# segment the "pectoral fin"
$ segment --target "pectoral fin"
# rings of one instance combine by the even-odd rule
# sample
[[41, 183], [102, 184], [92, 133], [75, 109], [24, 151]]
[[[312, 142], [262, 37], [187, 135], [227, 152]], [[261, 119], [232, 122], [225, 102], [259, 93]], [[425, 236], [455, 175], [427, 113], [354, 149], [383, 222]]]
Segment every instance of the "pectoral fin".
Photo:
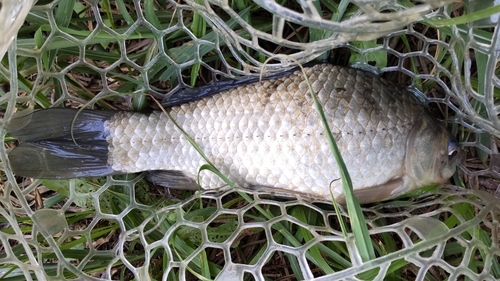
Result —
[[193, 178], [185, 174], [184, 172], [175, 170], [156, 170], [154, 171], [147, 171], [145, 177], [146, 180], [155, 184], [169, 188], [191, 190], [198, 190], [199, 186]]
[[[383, 200], [387, 200], [393, 198], [393, 191], [399, 188], [404, 184], [404, 180], [401, 178], [395, 178], [383, 184], [356, 190], [354, 190], [354, 196], [356, 197], [360, 204], [364, 204], [383, 201]], [[344, 195], [340, 195], [335, 201], [340, 204], [345, 205], [346, 201]]]

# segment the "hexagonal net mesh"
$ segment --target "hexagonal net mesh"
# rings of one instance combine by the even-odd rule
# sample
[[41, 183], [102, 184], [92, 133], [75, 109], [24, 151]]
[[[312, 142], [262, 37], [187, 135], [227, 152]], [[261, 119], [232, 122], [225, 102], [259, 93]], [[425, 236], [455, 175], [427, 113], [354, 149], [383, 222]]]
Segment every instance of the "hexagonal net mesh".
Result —
[[[393, 279], [438, 280], [498, 280], [500, 276], [499, 222], [497, 148], [500, 130], [496, 100], [500, 90], [497, 72], [499, 44], [496, 18], [471, 2], [466, 8], [452, 1], [295, 1], [150, 1], [63, 1], [5, 1], [1, 2], [0, 18], [4, 24], [0, 44], [1, 105], [4, 111], [0, 131], [6, 143], [0, 151], [3, 174], [0, 203], [0, 276], [6, 280], [44, 280], [48, 279], [87, 280], [118, 279], [155, 280], [294, 280], [298, 279], [339, 280]], [[371, 205], [363, 208], [377, 255], [376, 259], [364, 263], [350, 233], [344, 237], [336, 212], [331, 204], [309, 202], [299, 196], [285, 199], [261, 192], [228, 188], [209, 192], [170, 191], [149, 185], [140, 175], [133, 175], [63, 181], [33, 180], [15, 177], [9, 169], [6, 153], [15, 145], [3, 129], [16, 111], [53, 106], [86, 106], [110, 109], [142, 109], [147, 99], [143, 92], [159, 97], [187, 86], [204, 84], [221, 78], [283, 71], [292, 67], [291, 60], [278, 58], [265, 65], [264, 61], [276, 54], [286, 54], [304, 64], [318, 58], [370, 68], [374, 63], [385, 78], [413, 87], [415, 93], [426, 92], [425, 101], [431, 110], [440, 114], [468, 152], [453, 181], [468, 188], [449, 186], [403, 199]], [[462, 14], [481, 15], [466, 23], [449, 19]], [[347, 214], [341, 210], [340, 216], [349, 221]]]

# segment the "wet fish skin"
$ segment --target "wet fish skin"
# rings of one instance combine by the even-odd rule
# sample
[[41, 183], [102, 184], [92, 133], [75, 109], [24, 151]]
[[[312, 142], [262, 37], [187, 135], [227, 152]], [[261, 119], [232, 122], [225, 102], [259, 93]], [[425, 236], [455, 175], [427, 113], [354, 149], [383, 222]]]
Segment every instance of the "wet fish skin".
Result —
[[[231, 180], [241, 186], [250, 188], [260, 186], [306, 194], [311, 197], [326, 200], [331, 199], [331, 193], [338, 200], [343, 201], [340, 175], [302, 73], [298, 71], [289, 76], [245, 85], [195, 101], [168, 109], [171, 116], [196, 142], [216, 167]], [[453, 154], [459, 151], [458, 145], [454, 145], [444, 127], [431, 117], [411, 95], [393, 84], [372, 74], [350, 68], [328, 65], [317, 65], [306, 69], [306, 74], [324, 109], [327, 119], [351, 176], [355, 193], [361, 203], [375, 202], [390, 199], [425, 185], [444, 182], [453, 174], [459, 157]], [[150, 170], [179, 171], [187, 178], [196, 179], [199, 167], [206, 163], [163, 112], [148, 113], [118, 112], [104, 119], [95, 129], [105, 137], [108, 153], [98, 164], [104, 166], [107, 174], [132, 173]], [[201, 188], [217, 188], [225, 184], [216, 175], [203, 170], [201, 177]], [[30, 167], [17, 164], [13, 168], [15, 173], [28, 175]], [[76, 173], [68, 174], [62, 170], [58, 177], [75, 177]], [[21, 151], [10, 155], [10, 159], [23, 153]], [[46, 163], [50, 156], [39, 161]], [[168, 184], [168, 176], [164, 182]]]

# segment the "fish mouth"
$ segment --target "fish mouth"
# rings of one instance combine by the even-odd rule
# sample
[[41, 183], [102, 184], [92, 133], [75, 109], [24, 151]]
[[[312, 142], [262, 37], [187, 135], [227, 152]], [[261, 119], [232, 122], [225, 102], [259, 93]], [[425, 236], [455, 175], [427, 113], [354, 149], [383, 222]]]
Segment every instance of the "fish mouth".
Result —
[[[450, 156], [449, 160], [446, 166], [441, 169], [440, 177], [441, 175], [440, 183], [444, 183], [448, 181], [453, 175], [456, 171], [457, 170], [457, 166], [462, 162], [465, 156], [465, 154], [463, 150], [459, 148], [456, 150], [456, 154]], [[439, 169], [439, 167], [436, 168]]]

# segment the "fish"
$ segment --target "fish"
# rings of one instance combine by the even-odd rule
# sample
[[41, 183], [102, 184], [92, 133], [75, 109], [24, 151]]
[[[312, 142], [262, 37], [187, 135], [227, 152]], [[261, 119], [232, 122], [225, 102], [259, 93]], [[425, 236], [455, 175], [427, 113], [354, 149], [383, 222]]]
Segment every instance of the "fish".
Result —
[[145, 172], [148, 180], [166, 187], [192, 189], [216, 189], [227, 185], [219, 176], [201, 167], [207, 163], [189, 140], [185, 133], [193, 140], [216, 168], [232, 182], [243, 188], [264, 189], [290, 194], [301, 194], [314, 200], [345, 202], [338, 166], [332, 153], [324, 127], [315, 108], [309, 88], [315, 93], [324, 111], [327, 121], [352, 180], [354, 194], [361, 204], [388, 200], [422, 187], [446, 182], [455, 172], [461, 153], [458, 142], [449, 134], [443, 124], [429, 114], [422, 104], [404, 88], [371, 73], [354, 68], [325, 64], [319, 64], [299, 70], [285, 72], [262, 79], [252, 78], [213, 84], [208, 86], [185, 90], [161, 100], [166, 111], [139, 112], [59, 108], [43, 109], [14, 118], [7, 126], [8, 133], [19, 140], [20, 144], [8, 153], [11, 170], [18, 176], [48, 179], [64, 179], [113, 175]]

